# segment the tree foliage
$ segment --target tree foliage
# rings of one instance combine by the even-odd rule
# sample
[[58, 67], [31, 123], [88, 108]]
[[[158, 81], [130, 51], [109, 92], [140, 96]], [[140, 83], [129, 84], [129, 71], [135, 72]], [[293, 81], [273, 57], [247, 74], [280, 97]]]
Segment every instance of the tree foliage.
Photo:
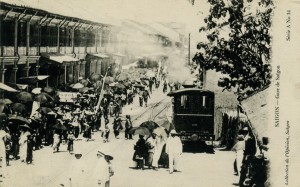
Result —
[[271, 25], [271, 20], [273, 5], [272, 0], [249, 0], [245, 1], [241, 0], [208, 0], [211, 6], [209, 15], [204, 20], [206, 27], [200, 28], [200, 32], [205, 32], [207, 37], [208, 41], [198, 43], [197, 48], [199, 50], [193, 59], [197, 63], [199, 63], [201, 67], [205, 67], [206, 70], [213, 69], [226, 75], [219, 80], [218, 85], [223, 88], [229, 90], [235, 89], [237, 94], [248, 94], [252, 92], [263, 88], [270, 84], [271, 74], [270, 60], [271, 44], [271, 38], [269, 32]]

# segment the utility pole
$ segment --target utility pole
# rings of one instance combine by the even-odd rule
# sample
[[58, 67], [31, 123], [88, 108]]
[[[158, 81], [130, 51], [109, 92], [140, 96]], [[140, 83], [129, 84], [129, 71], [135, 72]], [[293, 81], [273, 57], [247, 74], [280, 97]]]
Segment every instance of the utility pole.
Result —
[[190, 34], [189, 32], [188, 45], [188, 65], [190, 65]]

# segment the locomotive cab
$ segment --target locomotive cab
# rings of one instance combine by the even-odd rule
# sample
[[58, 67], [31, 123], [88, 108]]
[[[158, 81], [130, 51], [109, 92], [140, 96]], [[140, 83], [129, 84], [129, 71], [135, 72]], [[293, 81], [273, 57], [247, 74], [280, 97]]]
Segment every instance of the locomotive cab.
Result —
[[175, 129], [183, 142], [194, 141], [215, 141], [214, 128], [214, 107], [215, 97], [214, 93], [210, 91], [192, 87], [193, 86], [188, 86], [188, 87], [168, 93], [168, 97], [169, 96], [173, 97], [173, 122]]

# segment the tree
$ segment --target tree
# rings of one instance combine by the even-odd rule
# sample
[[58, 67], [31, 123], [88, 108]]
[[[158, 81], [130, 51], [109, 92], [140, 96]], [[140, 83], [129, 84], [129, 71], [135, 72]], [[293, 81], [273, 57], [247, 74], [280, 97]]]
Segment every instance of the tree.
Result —
[[271, 26], [271, 20], [273, 5], [272, 0], [249, 0], [245, 1], [241, 0], [208, 0], [211, 6], [209, 15], [203, 20], [207, 26], [200, 28], [199, 32], [206, 32], [208, 41], [198, 43], [197, 48], [199, 50], [194, 57], [193, 60], [206, 70], [212, 69], [227, 75], [218, 81], [218, 85], [223, 88], [229, 90], [235, 89], [236, 93], [240, 95], [248, 95], [253, 92], [269, 85], [271, 77], [270, 57], [271, 47], [270, 49], [271, 38], [269, 34], [269, 30]]

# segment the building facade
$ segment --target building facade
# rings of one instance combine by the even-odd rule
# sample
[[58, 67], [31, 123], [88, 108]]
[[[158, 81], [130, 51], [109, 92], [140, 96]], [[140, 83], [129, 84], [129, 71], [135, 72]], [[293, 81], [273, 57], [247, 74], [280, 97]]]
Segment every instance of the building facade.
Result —
[[50, 86], [56, 86], [62, 83], [73, 83], [77, 81], [79, 77], [88, 78], [91, 74], [96, 73], [104, 74], [107, 68], [113, 59], [110, 55], [99, 55], [99, 54], [108, 52], [111, 46], [110, 41], [112, 37], [110, 32], [112, 25], [103, 24], [77, 18], [60, 15], [41, 10], [23, 6], [12, 5], [4, 2], [0, 2], [0, 80], [2, 83], [15, 84], [19, 84], [19, 79], [23, 77], [43, 75], [50, 75], [46, 84]]

